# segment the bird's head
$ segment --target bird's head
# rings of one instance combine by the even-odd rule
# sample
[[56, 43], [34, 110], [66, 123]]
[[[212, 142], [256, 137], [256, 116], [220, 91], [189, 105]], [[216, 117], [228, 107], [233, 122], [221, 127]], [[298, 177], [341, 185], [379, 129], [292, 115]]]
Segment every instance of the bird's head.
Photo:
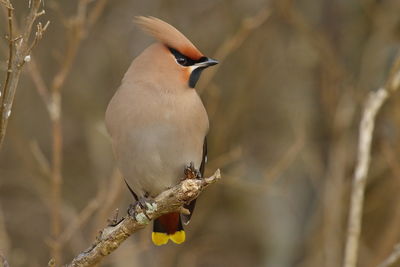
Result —
[[145, 57], [142, 62], [153, 62], [153, 70], [157, 71], [159, 75], [163, 75], [168, 76], [168, 79], [177, 79], [178, 82], [182, 82], [190, 88], [194, 88], [200, 77], [201, 71], [210, 66], [218, 64], [218, 61], [205, 56], [193, 45], [191, 41], [175, 28], [169, 24], [155, 17], [148, 17], [138, 16], [135, 21], [146, 32], [161, 43], [150, 47], [141, 55]]

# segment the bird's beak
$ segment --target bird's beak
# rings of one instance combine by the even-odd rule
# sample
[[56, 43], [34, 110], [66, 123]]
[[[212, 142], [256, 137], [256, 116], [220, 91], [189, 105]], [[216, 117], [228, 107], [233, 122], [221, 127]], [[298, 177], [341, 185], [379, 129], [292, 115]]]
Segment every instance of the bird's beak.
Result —
[[219, 63], [218, 61], [210, 58], [207, 58], [203, 61], [195, 64], [196, 67], [207, 68], [207, 67], [215, 65]]

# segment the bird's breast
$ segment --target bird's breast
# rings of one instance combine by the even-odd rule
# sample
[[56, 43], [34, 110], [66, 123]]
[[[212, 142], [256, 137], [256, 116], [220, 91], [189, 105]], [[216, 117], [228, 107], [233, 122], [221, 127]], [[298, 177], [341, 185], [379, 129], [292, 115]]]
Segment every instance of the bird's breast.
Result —
[[193, 90], [187, 89], [193, 92], [186, 92], [179, 94], [162, 93], [155, 95], [148, 92], [135, 94], [131, 92], [127, 96], [123, 91], [119, 95], [120, 101], [118, 107], [110, 111], [116, 113], [112, 117], [122, 118], [117, 125], [112, 124], [113, 145], [117, 160], [122, 173], [134, 191], [141, 196], [145, 191], [154, 196], [177, 183], [183, 175], [184, 166], [192, 161], [198, 169], [202, 159], [202, 150], [204, 138], [208, 130], [208, 118], [201, 100]]

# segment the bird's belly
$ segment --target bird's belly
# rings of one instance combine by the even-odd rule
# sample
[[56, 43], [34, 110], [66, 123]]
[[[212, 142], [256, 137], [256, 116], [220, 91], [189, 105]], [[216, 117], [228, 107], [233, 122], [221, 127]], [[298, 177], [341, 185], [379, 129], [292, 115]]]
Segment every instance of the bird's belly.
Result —
[[205, 134], [199, 133], [189, 134], [181, 130], [171, 127], [166, 124], [158, 124], [156, 125], [134, 129], [126, 134], [126, 139], [125, 146], [118, 149], [121, 153], [120, 158], [124, 160], [129, 159], [132, 161], [121, 165], [124, 177], [135, 193], [141, 196], [148, 194], [154, 197], [164, 190], [178, 183], [183, 176], [184, 166], [192, 161], [197, 168], [200, 166], [202, 157], [202, 145]]

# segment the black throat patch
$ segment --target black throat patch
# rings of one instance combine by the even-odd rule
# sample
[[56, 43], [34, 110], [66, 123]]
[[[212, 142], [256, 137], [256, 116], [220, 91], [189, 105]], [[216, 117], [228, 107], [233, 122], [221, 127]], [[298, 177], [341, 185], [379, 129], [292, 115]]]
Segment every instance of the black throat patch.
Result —
[[[189, 67], [195, 65], [195, 64], [207, 61], [207, 57], [201, 57], [200, 59], [196, 60], [193, 59], [184, 55], [177, 50], [170, 47], [168, 48], [172, 54], [173, 54], [178, 64], [185, 67]], [[190, 88], [194, 88], [196, 84], [200, 77], [201, 73], [206, 67], [198, 67], [193, 70], [190, 75], [189, 79], [188, 84]]]
[[194, 88], [196, 85], [200, 77], [201, 73], [205, 68], [206, 67], [199, 67], [195, 69], [191, 72], [189, 79], [189, 86], [190, 88]]

